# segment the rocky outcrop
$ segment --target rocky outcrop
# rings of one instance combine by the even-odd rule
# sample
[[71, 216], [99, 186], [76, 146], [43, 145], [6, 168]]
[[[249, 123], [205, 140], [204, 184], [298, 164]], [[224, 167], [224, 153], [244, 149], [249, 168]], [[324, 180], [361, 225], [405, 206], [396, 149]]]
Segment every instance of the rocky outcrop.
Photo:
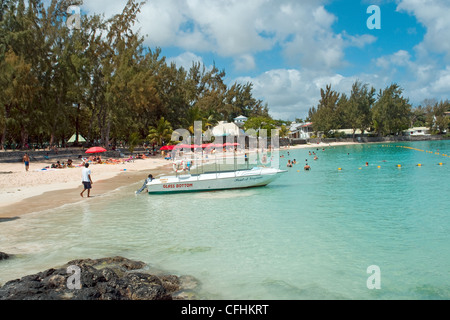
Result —
[[9, 255], [5, 253], [1, 252], [0, 253], [0, 261], [3, 260], [5, 260], [9, 258]]
[[[0, 300], [163, 300], [182, 299], [188, 296], [183, 291], [183, 279], [174, 275], [158, 276], [152, 275], [142, 270], [146, 265], [142, 262], [130, 260], [120, 257], [93, 260], [89, 259], [71, 261], [61, 268], [48, 270], [16, 280], [10, 281], [0, 288]], [[79, 267], [79, 282], [81, 289], [71, 289], [69, 284], [73, 279], [73, 273], [67, 269], [71, 266]]]

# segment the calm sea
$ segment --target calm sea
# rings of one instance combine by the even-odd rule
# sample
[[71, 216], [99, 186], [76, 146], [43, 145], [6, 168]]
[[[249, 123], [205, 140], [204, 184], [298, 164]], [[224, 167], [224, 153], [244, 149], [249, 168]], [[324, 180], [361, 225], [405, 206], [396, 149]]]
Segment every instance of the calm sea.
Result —
[[[195, 293], [202, 299], [431, 299], [450, 299], [450, 190], [450, 157], [450, 141], [394, 144], [378, 144], [292, 150], [281, 152], [280, 166], [285, 169], [288, 158], [298, 163], [280, 178], [267, 187], [247, 190], [165, 195], [133, 194], [142, 184], [126, 186], [92, 201], [84, 201], [19, 219], [0, 223], [0, 251], [15, 254], [15, 258], [0, 262], [0, 283], [63, 264], [73, 259], [121, 256], [146, 262], [153, 268], [162, 269], [174, 274], [195, 276], [200, 284]], [[381, 289], [368, 289], [368, 279], [373, 276], [369, 282], [379, 284]], [[302, 170], [307, 159], [312, 168], [309, 173]], [[378, 266], [379, 272], [373, 274], [368, 272], [369, 266]], [[309, 151], [316, 153], [319, 159], [315, 161]]]

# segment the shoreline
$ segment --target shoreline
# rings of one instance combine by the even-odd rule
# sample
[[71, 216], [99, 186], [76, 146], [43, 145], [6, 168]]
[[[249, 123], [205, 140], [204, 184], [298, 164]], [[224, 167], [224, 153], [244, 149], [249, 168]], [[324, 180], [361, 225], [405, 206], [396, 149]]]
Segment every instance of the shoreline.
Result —
[[[64, 205], [76, 203], [83, 200], [79, 195], [82, 190], [81, 177], [81, 167], [69, 168], [44, 171], [35, 168], [42, 168], [51, 165], [52, 161], [46, 161], [31, 162], [30, 171], [26, 172], [23, 163], [0, 163], [0, 216], [0, 220], [11, 219], [16, 219], [26, 214], [36, 213], [51, 209], [55, 209]], [[158, 156], [145, 159], [137, 159], [132, 162], [114, 165], [102, 164], [95, 164], [90, 166], [94, 183], [91, 198], [84, 198], [84, 201], [95, 201], [95, 198], [124, 186], [127, 186], [142, 181], [151, 173], [156, 177], [162, 174], [167, 174], [171, 172], [171, 163]], [[315, 144], [309, 144], [280, 147], [279, 151], [314, 148], [321, 148], [352, 145], [367, 144], [358, 142], [338, 142], [324, 143]]]
[[[2, 179], [0, 183], [0, 219], [11, 219], [18, 218], [26, 214], [35, 213], [60, 207], [64, 205], [83, 201], [79, 194], [82, 190], [81, 177], [81, 167], [58, 169], [48, 172], [31, 169], [48, 165], [48, 162], [32, 162], [30, 166], [30, 171], [26, 172], [22, 163], [12, 164], [0, 163], [0, 171]], [[115, 190], [121, 187], [142, 181], [151, 173], [155, 176], [165, 173], [169, 170], [167, 159], [151, 158], [118, 165], [101, 164], [89, 166], [92, 172], [93, 186], [91, 193], [91, 198], [84, 197], [84, 201], [95, 201], [95, 198]]]

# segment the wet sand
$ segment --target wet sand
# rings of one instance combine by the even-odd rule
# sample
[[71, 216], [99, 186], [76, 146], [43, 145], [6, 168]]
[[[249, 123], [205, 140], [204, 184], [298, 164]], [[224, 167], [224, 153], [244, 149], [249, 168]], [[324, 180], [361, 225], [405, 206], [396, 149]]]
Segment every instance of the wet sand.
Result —
[[89, 166], [92, 172], [93, 185], [90, 198], [87, 198], [87, 192], [83, 193], [85, 198], [81, 198], [80, 193], [83, 189], [81, 182], [81, 173], [82, 167], [68, 168], [45, 172], [38, 169], [47, 166], [47, 162], [31, 163], [29, 172], [25, 171], [23, 164], [19, 163], [0, 163], [0, 172], [5, 172], [0, 175], [0, 216], [2, 220], [14, 218], [27, 214], [55, 208], [68, 204], [83, 201], [95, 201], [100, 196], [115, 190], [121, 187], [144, 181], [151, 172], [155, 178], [162, 173], [167, 174], [172, 167], [169, 162], [160, 158], [152, 158], [144, 160], [136, 160], [130, 163], [115, 165], [98, 164]]

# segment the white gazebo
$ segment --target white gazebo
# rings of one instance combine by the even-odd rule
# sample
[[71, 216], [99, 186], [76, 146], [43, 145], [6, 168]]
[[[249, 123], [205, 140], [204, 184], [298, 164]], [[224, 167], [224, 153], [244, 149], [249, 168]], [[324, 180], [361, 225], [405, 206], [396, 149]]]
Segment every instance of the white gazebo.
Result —
[[242, 127], [243, 127], [246, 122], [248, 119], [248, 118], [242, 115], [234, 119], [234, 122], [237, 126]]

